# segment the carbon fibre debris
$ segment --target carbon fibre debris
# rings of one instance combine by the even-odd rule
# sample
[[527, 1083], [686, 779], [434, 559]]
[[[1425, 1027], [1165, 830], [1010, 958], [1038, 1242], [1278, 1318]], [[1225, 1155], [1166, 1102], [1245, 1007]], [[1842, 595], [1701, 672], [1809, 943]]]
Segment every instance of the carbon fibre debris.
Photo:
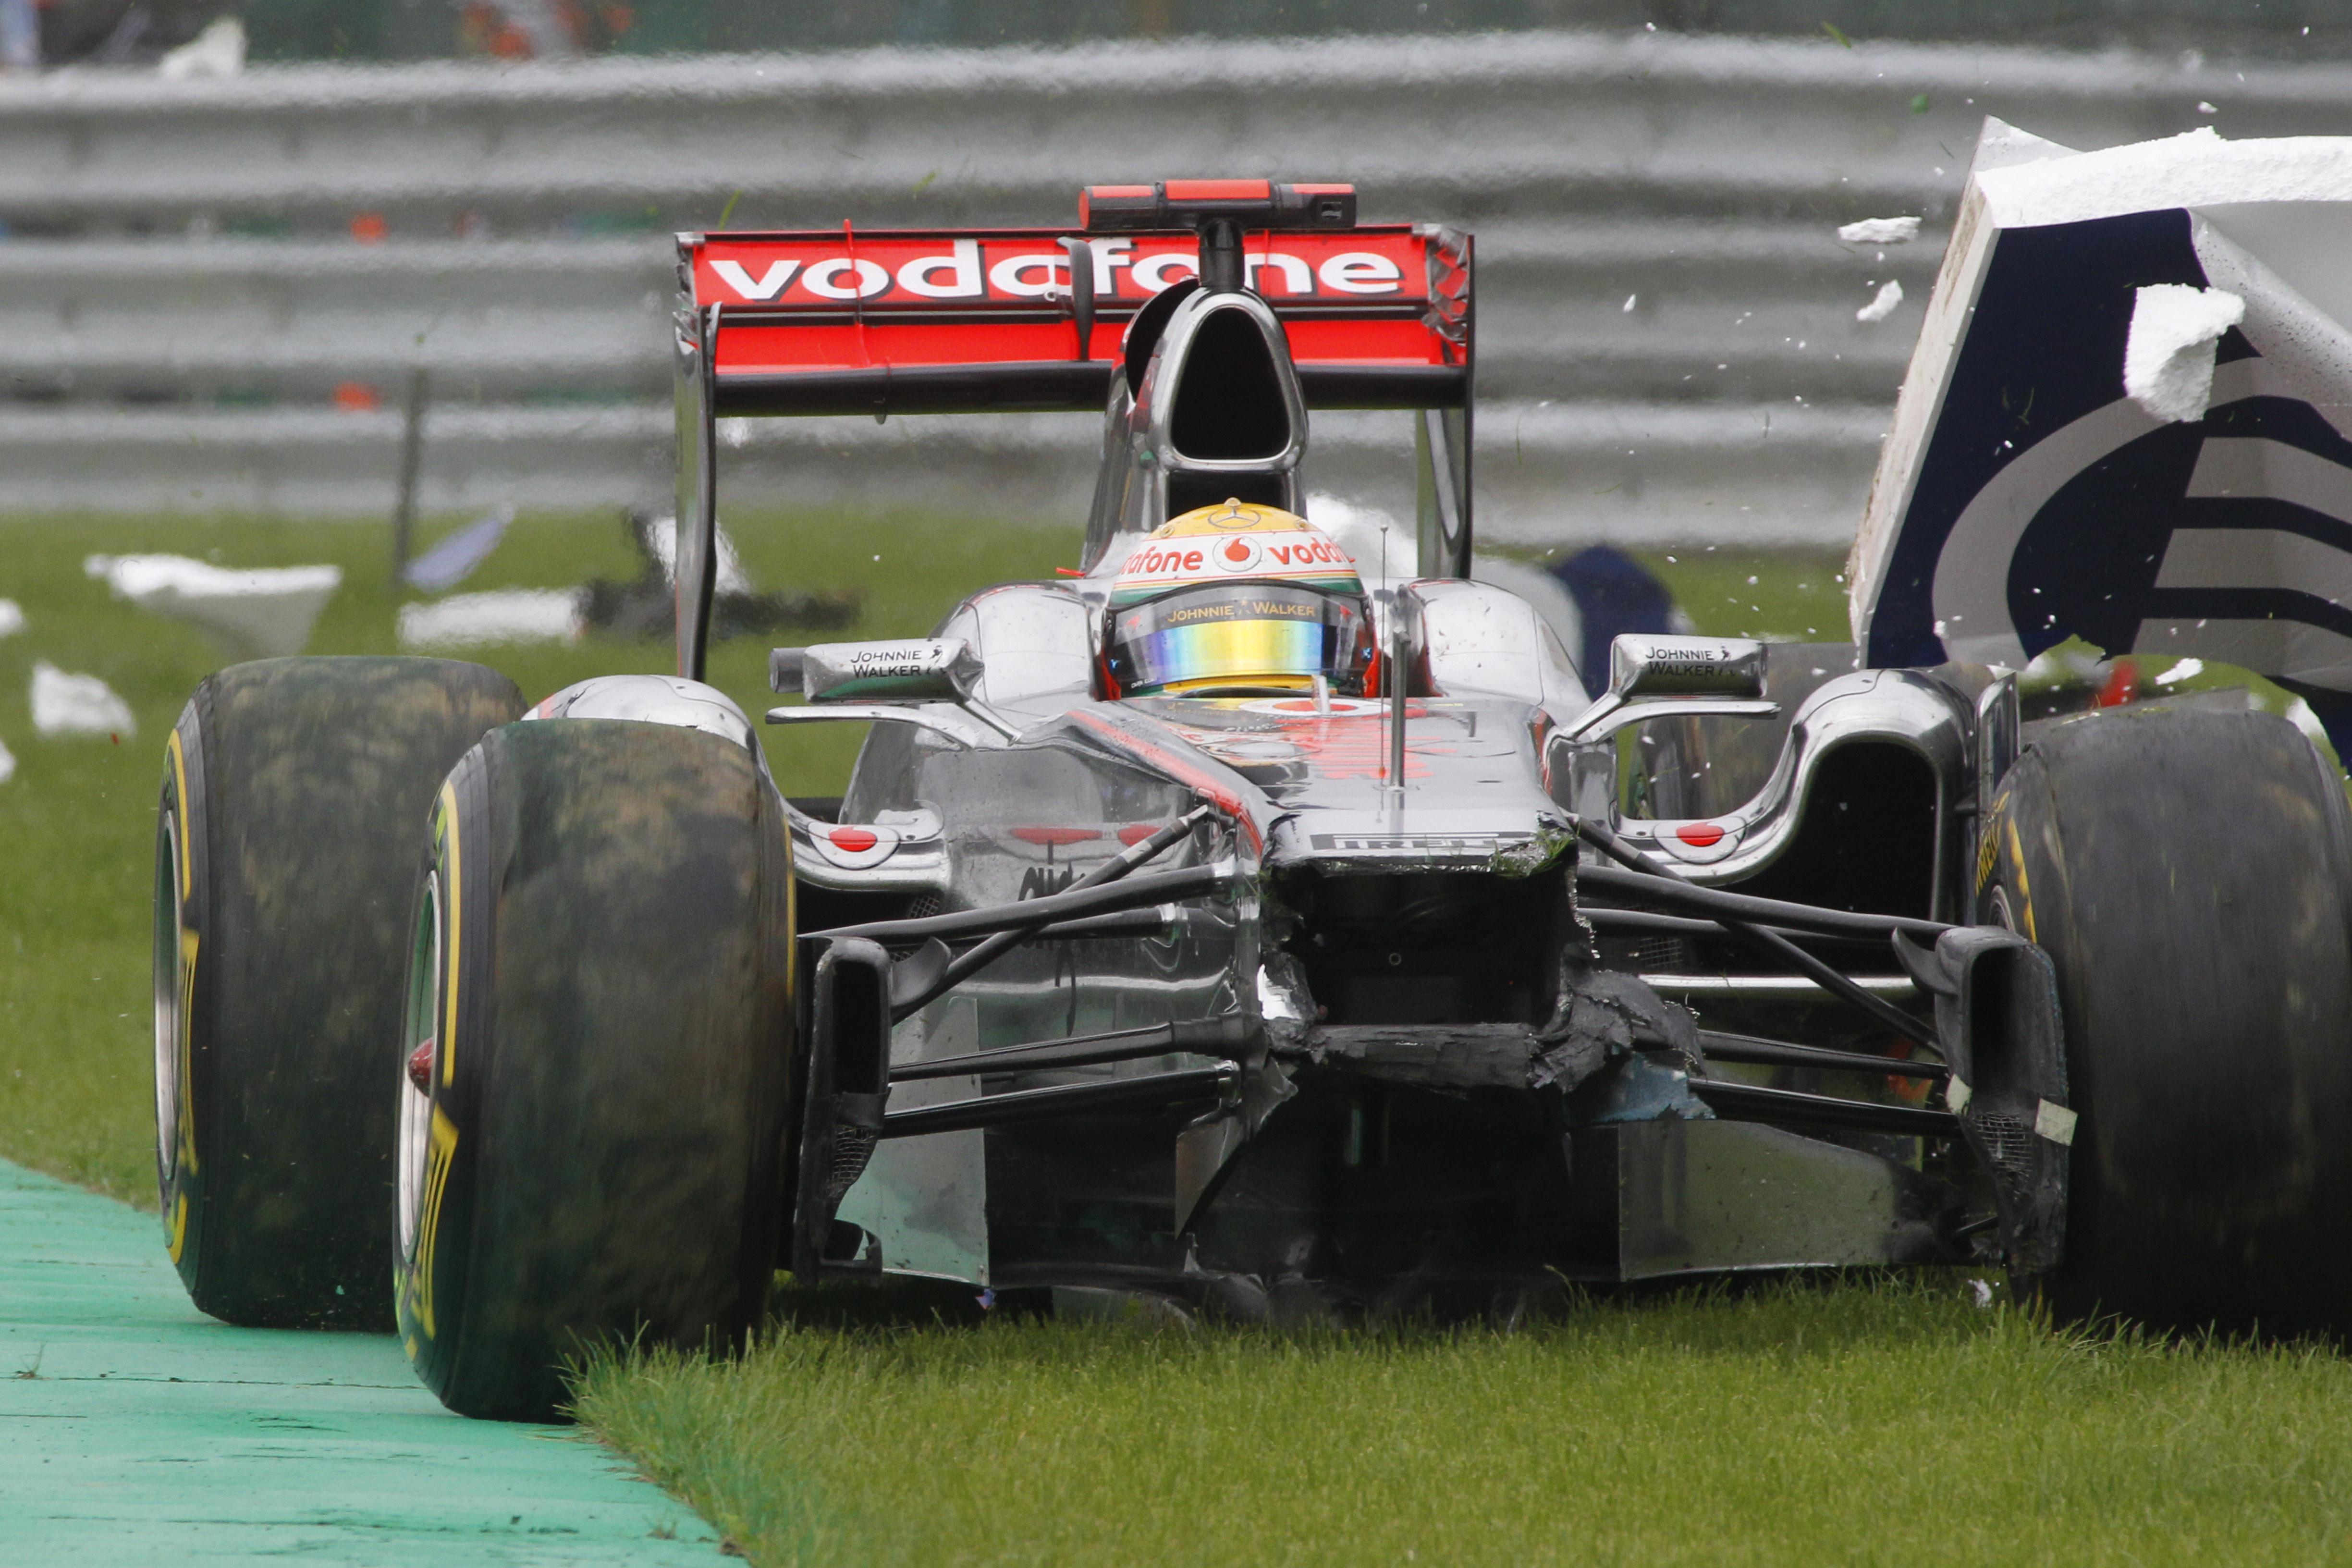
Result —
[[689, 1511], [573, 1430], [466, 1420], [447, 1412], [417, 1383], [391, 1336], [234, 1329], [195, 1311], [173, 1274], [153, 1217], [0, 1161], [0, 1562], [102, 1568], [114, 1564], [241, 1563], [286, 1555], [352, 1565], [677, 1563], [716, 1562], [716, 1533]]

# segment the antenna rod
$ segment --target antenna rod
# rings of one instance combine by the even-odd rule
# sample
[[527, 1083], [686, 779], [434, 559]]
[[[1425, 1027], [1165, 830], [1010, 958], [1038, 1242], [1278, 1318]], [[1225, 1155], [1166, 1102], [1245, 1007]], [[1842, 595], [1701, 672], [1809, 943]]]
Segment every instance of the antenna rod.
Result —
[[1391, 596], [1391, 626], [1388, 664], [1389, 698], [1389, 785], [1399, 806], [1405, 784], [1405, 751], [1408, 683], [1406, 661], [1407, 642], [1401, 603], [1392, 590]]

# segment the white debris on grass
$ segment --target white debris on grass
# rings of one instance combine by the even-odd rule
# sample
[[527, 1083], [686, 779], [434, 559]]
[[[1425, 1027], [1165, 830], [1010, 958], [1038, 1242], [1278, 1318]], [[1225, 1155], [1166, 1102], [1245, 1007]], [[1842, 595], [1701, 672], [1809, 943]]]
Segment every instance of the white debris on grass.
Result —
[[2154, 684], [2160, 687], [2168, 686], [2194, 678], [2202, 672], [2205, 667], [2201, 658], [2187, 658], [2179, 660], [2169, 668], [2154, 678]]
[[21, 606], [12, 599], [0, 598], [0, 638], [10, 637], [22, 630], [26, 623]]
[[1980, 1309], [1990, 1309], [1993, 1303], [1993, 1290], [1989, 1281], [1981, 1279], [1970, 1279], [1968, 1282], [1974, 1299], [1974, 1304]]
[[1863, 220], [1841, 226], [1837, 231], [1838, 238], [1843, 243], [1873, 245], [1895, 245], [1906, 243], [1916, 238], [1922, 220], [1917, 216], [1895, 217]]
[[91, 555], [83, 563], [87, 575], [108, 583], [114, 595], [146, 611], [204, 629], [232, 660], [290, 656], [303, 651], [324, 605], [341, 584], [341, 570], [332, 565], [239, 570], [172, 554]]
[[2246, 303], [2241, 295], [2175, 283], [2138, 288], [2125, 353], [2124, 384], [2126, 395], [2149, 415], [2162, 421], [2189, 422], [2203, 418], [2210, 397], [2219, 338], [2243, 320]]
[[167, 80], [234, 77], [242, 73], [247, 51], [247, 37], [243, 25], [236, 17], [220, 17], [208, 24], [194, 39], [164, 53], [158, 61], [158, 74]]
[[[752, 590], [734, 544], [722, 525], [716, 529], [718, 562], [714, 592], [723, 594], [746, 594]], [[646, 537], [656, 556], [666, 580], [675, 584], [676, 529], [674, 518], [665, 517], [656, 519], [646, 531]]]
[[1899, 281], [1890, 279], [1882, 286], [1870, 302], [1857, 310], [1855, 317], [1858, 322], [1874, 323], [1886, 319], [1903, 301], [1904, 292]]
[[44, 736], [79, 734], [125, 736], [136, 733], [135, 720], [126, 702], [97, 675], [66, 673], [45, 660], [36, 661], [29, 689], [34, 728]]
[[16, 770], [16, 759], [4, 742], [0, 742], [0, 784], [4, 784], [12, 779]]
[[502, 644], [577, 642], [585, 631], [586, 592], [583, 588], [502, 590], [455, 595], [435, 602], [402, 605], [397, 616], [397, 641], [404, 651], [431, 652]]

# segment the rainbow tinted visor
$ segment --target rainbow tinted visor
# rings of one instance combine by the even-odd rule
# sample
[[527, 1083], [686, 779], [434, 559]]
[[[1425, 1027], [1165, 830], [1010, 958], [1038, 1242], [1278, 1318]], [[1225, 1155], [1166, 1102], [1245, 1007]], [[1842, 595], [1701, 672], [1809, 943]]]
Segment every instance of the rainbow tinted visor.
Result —
[[1318, 673], [1337, 690], [1353, 692], [1372, 653], [1368, 605], [1361, 596], [1307, 588], [1247, 583], [1211, 584], [1180, 590], [1110, 613], [1106, 651], [1111, 675], [1125, 694], [1306, 689]]

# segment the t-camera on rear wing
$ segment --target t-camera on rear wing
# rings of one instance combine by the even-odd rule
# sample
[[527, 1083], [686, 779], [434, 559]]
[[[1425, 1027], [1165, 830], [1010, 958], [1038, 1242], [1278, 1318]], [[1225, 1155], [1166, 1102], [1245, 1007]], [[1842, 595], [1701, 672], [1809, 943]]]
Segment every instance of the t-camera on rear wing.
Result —
[[1469, 547], [1469, 456], [1474, 342], [1471, 239], [1428, 224], [1356, 226], [1353, 187], [1239, 180], [1094, 186], [1082, 193], [1077, 228], [764, 231], [679, 235], [675, 371], [677, 427], [677, 655], [681, 675], [701, 677], [715, 574], [715, 425], [721, 416], [1104, 410], [1110, 397], [1129, 322], [1160, 291], [1188, 279], [1256, 290], [1281, 320], [1308, 408], [1413, 408], [1423, 461], [1423, 529], [1439, 546], [1423, 557], [1466, 573]]

